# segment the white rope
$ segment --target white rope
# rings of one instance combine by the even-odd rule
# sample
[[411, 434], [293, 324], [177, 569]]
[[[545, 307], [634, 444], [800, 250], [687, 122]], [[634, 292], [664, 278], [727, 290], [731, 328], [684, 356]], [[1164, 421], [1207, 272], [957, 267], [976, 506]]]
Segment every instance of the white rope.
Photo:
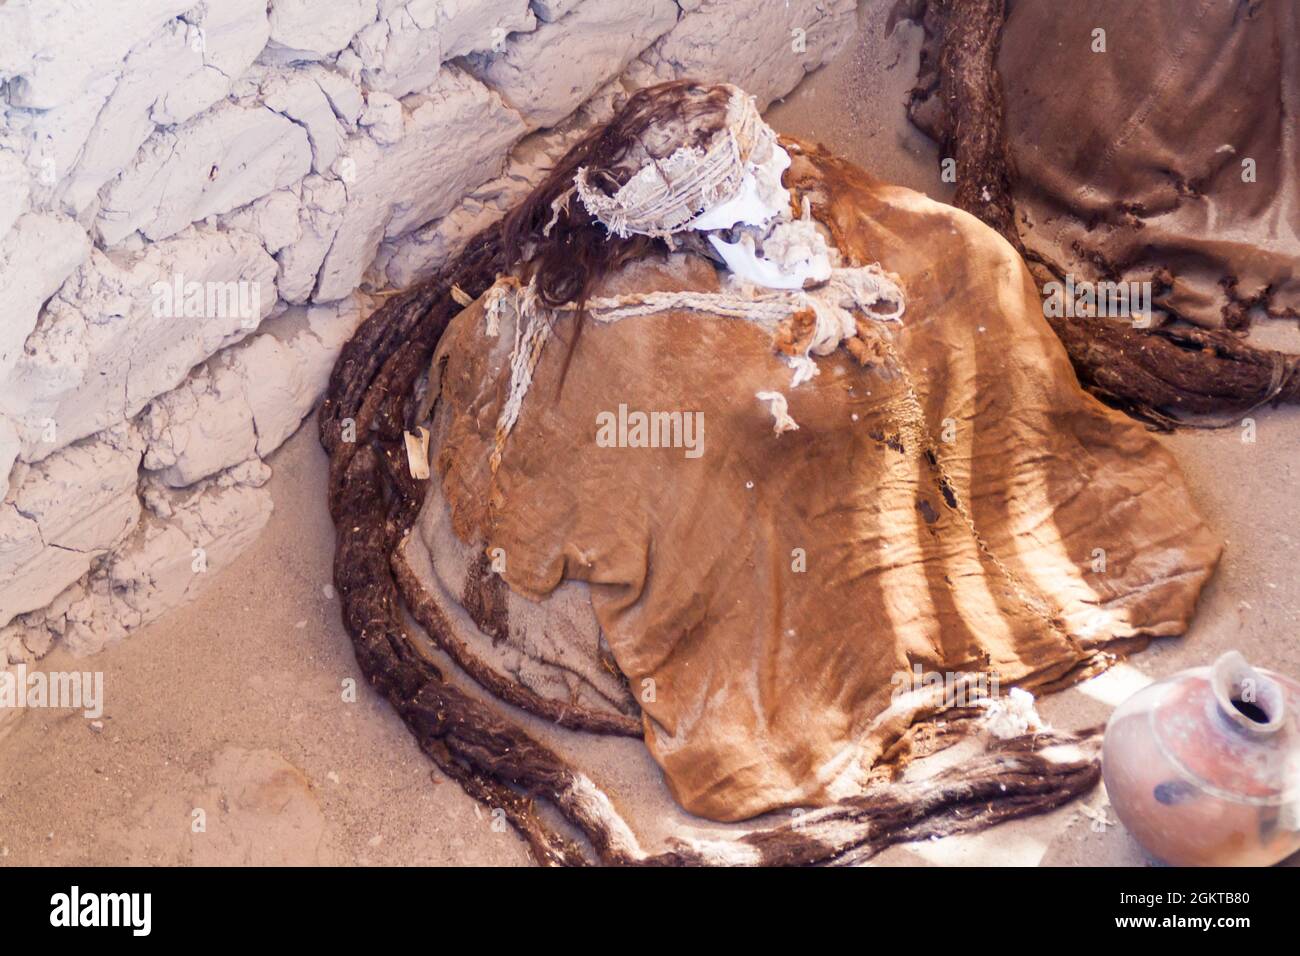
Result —
[[558, 221], [559, 215], [563, 212], [567, 214], [569, 207], [570, 200], [576, 189], [575, 185], [559, 195], [551, 204], [552, 215], [543, 229], [543, 237], [549, 237], [552, 230]]
[[[494, 450], [490, 459], [491, 472], [495, 474], [501, 463], [506, 441], [517, 420], [543, 349], [550, 336], [550, 325], [543, 310], [538, 308], [535, 288], [532, 284], [520, 294], [515, 280], [515, 338], [510, 361], [511, 377], [508, 393], [497, 422]], [[502, 283], [498, 282], [492, 289], [498, 288]]]
[[775, 391], [758, 391], [755, 396], [760, 400], [768, 402], [770, 411], [774, 419], [774, 433], [778, 436], [787, 431], [798, 430], [799, 426], [789, 414], [788, 407], [788, 401], [783, 393]]
[[[877, 321], [899, 321], [905, 311], [902, 290], [876, 263], [869, 266], [834, 269], [827, 284], [812, 290], [771, 290], [734, 282], [730, 290], [715, 293], [690, 290], [635, 293], [589, 299], [585, 307], [588, 314], [597, 321], [608, 323], [665, 311], [694, 311], [755, 322], [761, 325], [774, 325], [796, 312], [812, 309], [819, 319], [819, 327], [811, 349], [815, 354], [828, 354], [845, 339], [856, 335], [856, 324], [851, 311], [856, 310]], [[577, 303], [565, 303], [555, 311], [577, 311]], [[876, 310], [875, 305], [884, 302], [890, 307], [886, 310]]]
[[484, 310], [486, 318], [486, 331], [489, 336], [498, 337], [500, 328], [500, 321], [507, 309], [513, 311], [515, 307], [514, 298], [519, 294], [519, 281], [510, 277], [500, 277], [484, 295]]
[[[902, 290], [877, 264], [833, 270], [829, 282], [813, 290], [770, 290], [736, 282], [720, 293], [689, 290], [634, 293], [588, 299], [585, 308], [593, 320], [603, 323], [673, 311], [685, 311], [752, 322], [770, 331], [795, 313], [811, 309], [816, 319], [813, 336], [804, 354], [785, 357], [793, 372], [792, 389], [820, 373], [811, 356], [828, 354], [858, 332], [854, 311], [878, 321], [900, 321], [905, 309]], [[514, 314], [515, 337], [510, 360], [511, 376], [509, 390], [497, 422], [495, 447], [490, 460], [493, 473], [499, 468], [507, 439], [517, 420], [544, 347], [551, 335], [550, 314], [578, 310], [575, 302], [552, 308], [541, 307], [534, 282], [523, 288], [514, 276], [501, 276], [483, 296], [487, 335], [497, 336], [507, 311]], [[758, 397], [770, 403], [777, 435], [799, 427], [788, 414], [787, 398], [779, 392], [759, 392]]]

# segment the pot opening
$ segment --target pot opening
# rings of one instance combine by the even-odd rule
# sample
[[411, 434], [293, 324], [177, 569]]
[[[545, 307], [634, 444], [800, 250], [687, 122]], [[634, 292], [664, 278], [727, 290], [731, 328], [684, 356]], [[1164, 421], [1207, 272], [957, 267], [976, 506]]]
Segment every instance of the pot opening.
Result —
[[1222, 713], [1245, 731], [1258, 734], [1268, 734], [1282, 728], [1285, 707], [1282, 690], [1276, 682], [1254, 668], [1237, 652], [1228, 652], [1217, 660], [1211, 671], [1211, 682]]
[[1259, 724], [1267, 724], [1271, 719], [1261, 703], [1244, 700], [1237, 696], [1233, 696], [1230, 702], [1235, 709], [1249, 720]]

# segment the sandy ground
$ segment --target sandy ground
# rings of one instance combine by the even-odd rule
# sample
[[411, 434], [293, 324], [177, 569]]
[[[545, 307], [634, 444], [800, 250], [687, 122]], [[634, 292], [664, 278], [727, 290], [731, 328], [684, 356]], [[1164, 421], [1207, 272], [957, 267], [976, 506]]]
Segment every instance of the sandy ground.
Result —
[[[29, 712], [0, 743], [0, 864], [525, 864], [530, 859], [513, 832], [503, 831], [454, 784], [439, 778], [395, 716], [361, 684], [352, 700], [346, 687], [359, 676], [330, 585], [333, 533], [325, 508], [325, 457], [306, 426], [272, 458], [275, 515], [254, 548], [234, 566], [214, 577], [200, 599], [91, 660], [77, 660], [57, 650], [42, 663], [48, 670], [95, 669], [104, 672], [106, 709], [98, 723], [68, 712]], [[1209, 660], [1235, 646], [1257, 664], [1300, 675], [1300, 655], [1293, 637], [1300, 625], [1300, 524], [1294, 498], [1300, 464], [1300, 408], [1258, 412], [1256, 442], [1244, 443], [1240, 428], [1167, 436], [1207, 519], [1228, 539], [1227, 554], [1188, 636], [1163, 642], [1098, 679], [1040, 702], [1041, 713], [1057, 727], [1077, 728], [1104, 721], [1114, 704], [1145, 682]], [[778, 130], [823, 142], [881, 177], [946, 199], [933, 145], [902, 121], [902, 101], [914, 76], [920, 31], [907, 25], [884, 37], [884, 3], [863, 10], [860, 39], [769, 114]], [[897, 847], [876, 858], [878, 864], [1140, 864], [1143, 854], [1119, 826], [1097, 824], [1106, 796], [1099, 790], [1065, 809], [972, 836]], [[673, 833], [704, 833], [724, 829], [688, 817], [670, 804], [656, 768], [636, 740], [580, 740], [532, 722], [528, 726], [586, 766], [651, 843]], [[1296, 328], [1267, 329], [1267, 344], [1300, 350]]]

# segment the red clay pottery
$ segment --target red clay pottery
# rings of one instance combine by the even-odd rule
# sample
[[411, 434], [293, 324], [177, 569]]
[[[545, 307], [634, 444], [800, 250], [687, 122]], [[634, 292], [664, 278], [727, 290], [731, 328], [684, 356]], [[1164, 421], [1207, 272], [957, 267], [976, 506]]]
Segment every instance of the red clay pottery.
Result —
[[1300, 683], [1277, 673], [1254, 668], [1236, 651], [1223, 654], [1213, 666], [1186, 670], [1137, 692], [1115, 711], [1106, 727], [1103, 751], [1103, 777], [1111, 803], [1124, 826], [1153, 857], [1171, 865], [1271, 865], [1300, 849]]

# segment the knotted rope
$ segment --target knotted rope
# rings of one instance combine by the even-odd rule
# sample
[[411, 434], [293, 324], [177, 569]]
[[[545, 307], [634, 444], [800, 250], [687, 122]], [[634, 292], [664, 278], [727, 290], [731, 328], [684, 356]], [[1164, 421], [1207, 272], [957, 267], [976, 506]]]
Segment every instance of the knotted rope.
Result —
[[[819, 373], [811, 355], [828, 355], [843, 342], [857, 335], [856, 312], [874, 321], [900, 321], [905, 308], [903, 293], [895, 281], [875, 263], [866, 266], [834, 269], [829, 281], [814, 290], [770, 290], [736, 282], [720, 293], [689, 290], [633, 293], [591, 298], [585, 303], [585, 313], [599, 323], [613, 323], [624, 319], [676, 311], [751, 322], [769, 331], [797, 312], [811, 311], [816, 321], [811, 341], [803, 354], [785, 357], [793, 370], [792, 389]], [[511, 376], [507, 397], [498, 418], [490, 464], [493, 475], [499, 469], [506, 441], [518, 418], [543, 350], [550, 338], [554, 314], [578, 311], [576, 302], [550, 308], [541, 303], [534, 282], [525, 287], [515, 276], [500, 276], [484, 297], [486, 335], [499, 336], [502, 318], [513, 314], [515, 334], [510, 361]]]

